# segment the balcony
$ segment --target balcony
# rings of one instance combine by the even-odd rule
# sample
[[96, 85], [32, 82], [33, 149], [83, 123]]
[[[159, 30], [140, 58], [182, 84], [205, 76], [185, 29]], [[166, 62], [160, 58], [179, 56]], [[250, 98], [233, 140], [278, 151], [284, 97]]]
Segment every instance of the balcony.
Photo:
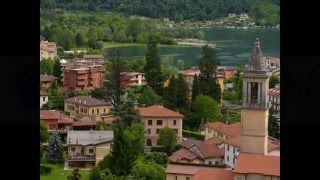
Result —
[[86, 76], [84, 75], [81, 75], [77, 76], [78, 81], [79, 80], [83, 80], [86, 79]]
[[79, 154], [75, 154], [77, 155], [69, 155], [68, 157], [68, 161], [95, 161], [95, 154], [91, 155]]
[[79, 81], [78, 80], [77, 85], [82, 86], [86, 85], [86, 81]]

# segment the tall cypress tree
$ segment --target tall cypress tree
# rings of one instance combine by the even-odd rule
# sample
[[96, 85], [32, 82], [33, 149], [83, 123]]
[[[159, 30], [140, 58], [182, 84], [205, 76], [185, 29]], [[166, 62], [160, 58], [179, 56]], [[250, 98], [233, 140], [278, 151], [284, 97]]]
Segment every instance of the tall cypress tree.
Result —
[[167, 108], [175, 110], [178, 107], [176, 106], [177, 100], [177, 89], [176, 80], [174, 76], [173, 75], [170, 79], [170, 81], [168, 87], [166, 88], [166, 92], [164, 96], [165, 101], [165, 105]]
[[200, 88], [200, 83], [197, 75], [194, 75], [194, 78], [192, 88], [192, 101], [193, 103], [196, 98], [196, 96], [200, 94], [200, 90], [201, 86]]
[[55, 60], [53, 68], [53, 76], [57, 77], [58, 78], [57, 82], [58, 80], [58, 84], [61, 84], [61, 80], [62, 78], [61, 74], [62, 72], [62, 68], [61, 64], [59, 60]]
[[156, 36], [152, 35], [150, 35], [148, 40], [147, 47], [147, 51], [145, 55], [146, 57], [146, 64], [144, 68], [144, 72], [146, 73], [146, 80], [149, 86], [153, 88], [155, 92], [159, 95], [162, 95], [163, 93], [163, 83], [164, 79], [162, 74], [161, 69], [160, 59], [158, 55], [157, 48], [157, 43], [158, 41]]
[[176, 81], [177, 92], [176, 96], [177, 98], [176, 107], [180, 109], [180, 110], [184, 109], [188, 109], [189, 107], [189, 97], [188, 99], [189, 92], [189, 88], [187, 83], [183, 75], [180, 73]]

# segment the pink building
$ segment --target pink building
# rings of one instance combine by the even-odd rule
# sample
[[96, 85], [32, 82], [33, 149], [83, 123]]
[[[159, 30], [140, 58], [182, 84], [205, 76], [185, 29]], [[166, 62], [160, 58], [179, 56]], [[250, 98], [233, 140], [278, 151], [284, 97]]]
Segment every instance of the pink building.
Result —
[[121, 87], [125, 88], [129, 88], [129, 87], [145, 85], [146, 84], [145, 73], [135, 72], [121, 72], [120, 76], [121, 82]]
[[149, 146], [156, 145], [158, 140], [160, 130], [167, 126], [172, 129], [177, 133], [177, 141], [178, 143], [182, 141], [182, 125], [183, 121], [182, 121], [184, 116], [178, 112], [174, 111], [171, 110], [159, 105], [155, 105], [153, 106], [139, 108], [139, 114], [143, 123], [145, 126], [146, 131], [145, 138], [145, 142], [147, 146]]

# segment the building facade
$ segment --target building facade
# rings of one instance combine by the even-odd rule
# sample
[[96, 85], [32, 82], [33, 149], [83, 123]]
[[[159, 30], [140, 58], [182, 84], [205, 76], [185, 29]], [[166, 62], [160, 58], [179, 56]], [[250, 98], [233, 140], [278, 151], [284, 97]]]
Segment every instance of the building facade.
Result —
[[121, 87], [125, 88], [129, 88], [129, 87], [145, 85], [146, 84], [145, 73], [133, 72], [121, 72], [120, 77], [121, 83]]
[[41, 41], [40, 42], [40, 60], [45, 59], [51, 58], [53, 61], [56, 56], [57, 54], [57, 49], [56, 44], [55, 42]]
[[56, 82], [56, 80], [57, 78], [53, 76], [44, 74], [42, 75], [40, 75], [40, 86], [45, 87], [49, 87], [53, 84], [52, 83]]
[[69, 98], [64, 100], [64, 104], [65, 112], [66, 112], [71, 116], [79, 115], [90, 116], [98, 115], [109, 114], [110, 112], [110, 106], [104, 101], [86, 96], [77, 96], [75, 97]]
[[161, 128], [162, 129], [167, 126], [168, 127], [174, 130], [177, 134], [177, 143], [181, 142], [182, 140], [182, 128], [183, 118], [184, 116], [178, 112], [176, 112], [159, 105], [156, 105], [147, 107], [140, 108], [138, 109], [141, 120], [143, 123], [145, 127], [146, 132], [145, 135], [145, 142], [146, 146], [158, 145], [158, 139]]
[[277, 113], [280, 113], [280, 85], [277, 85], [273, 88], [269, 89], [269, 94], [268, 92], [269, 97], [269, 101], [271, 102], [273, 110]]
[[63, 76], [63, 86], [69, 90], [92, 90], [96, 88], [101, 88], [103, 87], [105, 68], [101, 65], [90, 65], [83, 67], [77, 67], [77, 65], [74, 67], [65, 67], [62, 72]]
[[42, 106], [48, 102], [48, 98], [49, 96], [47, 95], [49, 94], [43, 91], [40, 91], [40, 108], [42, 108]]

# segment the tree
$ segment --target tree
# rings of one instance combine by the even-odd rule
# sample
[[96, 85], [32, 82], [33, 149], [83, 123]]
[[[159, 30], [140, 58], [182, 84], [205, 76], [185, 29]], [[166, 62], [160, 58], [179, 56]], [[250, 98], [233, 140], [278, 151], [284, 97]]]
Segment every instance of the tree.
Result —
[[77, 168], [75, 168], [72, 173], [71, 175], [67, 176], [67, 179], [70, 180], [80, 180], [81, 178], [81, 174], [79, 173], [79, 169]]
[[269, 136], [270, 136], [279, 140], [280, 138], [280, 120], [279, 115], [276, 114], [272, 109], [272, 107], [269, 111], [268, 128], [268, 132]]
[[276, 86], [274, 85], [280, 84], [280, 80], [279, 76], [275, 75], [273, 75], [270, 77], [269, 84], [269, 88], [273, 88]]
[[189, 88], [184, 76], [180, 73], [176, 81], [177, 92], [176, 95], [177, 98], [176, 107], [180, 109], [180, 110], [185, 109], [189, 109], [189, 103], [190, 105], [189, 98]]
[[115, 110], [115, 116], [118, 116], [119, 118], [122, 122], [125, 127], [126, 128], [130, 128], [133, 123], [141, 122], [140, 121], [140, 117], [137, 113], [134, 106], [134, 101], [129, 98], [128, 99], [128, 100], [119, 104]]
[[198, 79], [198, 77], [195, 73], [194, 78], [192, 86], [192, 101], [193, 103], [196, 98], [200, 93], [200, 87], [201, 89], [200, 84], [200, 83]]
[[204, 124], [208, 122], [208, 121], [212, 122], [213, 121], [218, 121], [216, 120], [220, 119], [221, 113], [218, 104], [212, 97], [200, 94], [200, 95], [197, 96], [195, 100], [192, 104], [192, 107], [197, 114], [199, 115], [202, 120], [202, 124]]
[[42, 59], [40, 62], [40, 73], [43, 74], [52, 75], [53, 73], [53, 67], [54, 63], [52, 59], [50, 58], [46, 59]]
[[95, 129], [98, 130], [103, 131], [108, 130], [108, 125], [103, 121], [98, 121], [96, 124], [96, 125]]
[[151, 162], [147, 163], [139, 162], [137, 163], [136, 163], [132, 170], [132, 174], [135, 178], [136, 179], [154, 180], [161, 180], [165, 179], [165, 174], [164, 167], [161, 167], [163, 166]]
[[78, 47], [78, 48], [83, 46], [84, 43], [82, 42], [84, 41], [83, 38], [82, 34], [79, 32], [76, 34], [76, 47]]
[[98, 166], [94, 166], [90, 171], [89, 178], [89, 180], [102, 180], [102, 178], [100, 170]]
[[54, 62], [53, 71], [53, 76], [57, 78], [58, 78], [58, 84], [61, 84], [61, 80], [62, 78], [61, 74], [62, 72], [62, 68], [61, 64], [59, 60], [55, 60]]
[[42, 143], [47, 142], [49, 135], [47, 129], [47, 127], [46, 123], [42, 120], [40, 120], [40, 142]]
[[151, 152], [145, 155], [145, 160], [143, 160], [147, 163], [155, 163], [160, 165], [164, 167], [166, 167], [168, 162], [168, 155], [166, 153], [160, 152]]
[[158, 145], [161, 145], [165, 147], [167, 154], [169, 154], [170, 155], [174, 150], [177, 144], [177, 133], [173, 131], [173, 130], [166, 126], [162, 129], [161, 129], [159, 134]]
[[163, 75], [164, 79], [167, 79], [174, 75], [178, 74], [179, 73], [179, 69], [174, 66], [174, 59], [171, 57], [164, 57], [162, 58], [161, 59], [161, 71]]
[[146, 85], [142, 88], [140, 97], [138, 99], [139, 104], [145, 106], [158, 105], [163, 103], [162, 98], [156, 94], [152, 88], [150, 86]]
[[163, 93], [163, 83], [164, 79], [161, 70], [160, 59], [158, 55], [157, 48], [157, 40], [156, 36], [152, 35], [150, 35], [148, 40], [147, 47], [147, 51], [145, 55], [146, 57], [146, 64], [144, 68], [144, 71], [146, 75], [146, 80], [149, 86], [153, 88], [155, 92], [159, 95], [162, 95]]
[[58, 163], [63, 161], [63, 149], [61, 139], [57, 132], [55, 131], [49, 136], [47, 152], [47, 157], [46, 157], [49, 162]]

